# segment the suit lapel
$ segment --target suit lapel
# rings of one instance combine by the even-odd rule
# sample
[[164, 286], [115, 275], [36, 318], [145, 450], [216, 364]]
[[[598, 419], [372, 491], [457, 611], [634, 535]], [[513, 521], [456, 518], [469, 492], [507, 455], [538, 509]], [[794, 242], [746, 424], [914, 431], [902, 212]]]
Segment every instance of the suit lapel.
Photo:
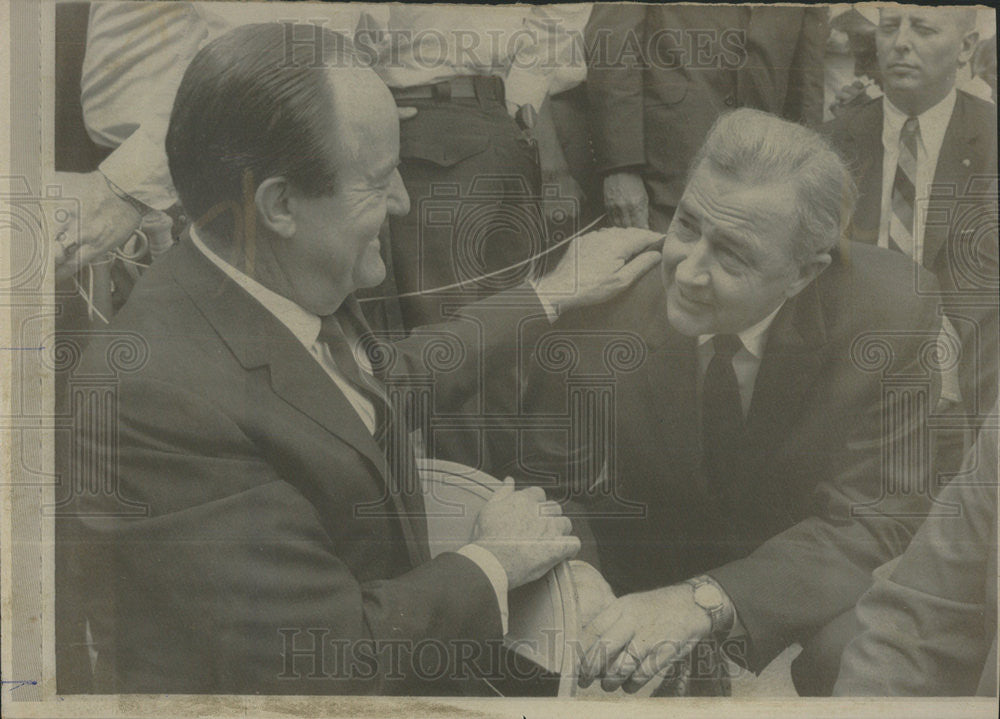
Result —
[[[945, 134], [935, 170], [933, 184], [942, 188], [946, 195], [939, 197], [940, 192], [933, 188], [932, 197], [935, 205], [940, 200], [950, 201], [954, 205], [954, 198], [962, 196], [967, 190], [967, 183], [973, 171], [973, 165], [978, 164], [983, 153], [987, 152], [981, 137], [982, 129], [969, 120], [964, 93], [958, 92], [955, 106]], [[936, 259], [948, 237], [949, 227], [941, 223], [934, 222], [925, 226], [923, 265], [928, 268], [933, 268]]]
[[779, 312], [769, 333], [755, 385], [747, 420], [748, 443], [762, 458], [771, 451], [778, 440], [787, 435], [788, 426], [798, 414], [797, 410], [807, 391], [813, 384], [821, 363], [820, 351], [826, 340], [818, 290], [814, 281]]
[[697, 359], [695, 338], [687, 337], [669, 330], [669, 338], [665, 344], [651, 353], [644, 369], [648, 401], [652, 404], [662, 432], [662, 445], [664, 453], [670, 457], [670, 464], [673, 468], [672, 474], [679, 474], [698, 484], [701, 490], [707, 489], [701, 469], [702, 455], [701, 429], [697, 391]]
[[410, 513], [399, 494], [390, 490], [385, 455], [353, 407], [333, 381], [286, 326], [203, 256], [188, 238], [184, 238], [177, 251], [181, 254], [180, 267], [174, 269], [174, 277], [185, 289], [203, 314], [246, 370], [268, 367], [271, 387], [276, 395], [314, 421], [329, 433], [337, 436], [367, 458], [378, 475], [400, 521], [411, 558], [422, 561], [425, 556], [411, 522], [404, 516]]
[[665, 311], [665, 300], [661, 282], [657, 278], [658, 288], [654, 301], [644, 313], [646, 327], [643, 332], [649, 351], [647, 360], [638, 371], [641, 376], [643, 398], [652, 408], [651, 414], [657, 418], [662, 433], [664, 450], [674, 457], [675, 467], [696, 467], [700, 466], [701, 438], [697, 396], [697, 362], [695, 338], [684, 336], [670, 328]]

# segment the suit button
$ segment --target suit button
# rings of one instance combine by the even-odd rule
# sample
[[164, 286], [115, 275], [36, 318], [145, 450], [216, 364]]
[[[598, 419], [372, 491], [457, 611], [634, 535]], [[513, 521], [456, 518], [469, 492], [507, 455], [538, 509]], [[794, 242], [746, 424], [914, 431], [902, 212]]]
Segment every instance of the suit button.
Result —
[[735, 102], [735, 100], [733, 96], [732, 95], [728, 95], [725, 99], [724, 101], [726, 105], [730, 107], [734, 106]]

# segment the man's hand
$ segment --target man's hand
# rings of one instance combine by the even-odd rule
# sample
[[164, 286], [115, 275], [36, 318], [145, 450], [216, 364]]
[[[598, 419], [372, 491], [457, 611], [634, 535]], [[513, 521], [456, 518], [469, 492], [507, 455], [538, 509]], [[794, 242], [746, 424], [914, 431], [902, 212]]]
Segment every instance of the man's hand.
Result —
[[600, 637], [588, 650], [581, 665], [579, 683], [586, 688], [595, 678], [602, 677], [602, 689], [611, 692], [622, 686], [629, 694], [637, 691], [653, 677], [674, 662], [685, 657], [696, 643], [711, 633], [711, 622], [707, 613], [693, 601], [693, 588], [686, 583], [651, 591], [624, 596], [612, 603], [585, 628], [586, 633]]
[[563, 515], [558, 502], [546, 501], [544, 491], [536, 487], [515, 491], [514, 481], [508, 476], [504, 485], [480, 511], [476, 521], [472, 542], [490, 551], [505, 569], [510, 590], [539, 578], [555, 565], [575, 555], [580, 550], [580, 539], [570, 535], [572, 528], [571, 521]]
[[555, 268], [535, 282], [535, 289], [541, 300], [558, 307], [560, 312], [578, 307], [596, 304], [612, 298], [630, 286], [660, 261], [663, 235], [646, 230], [609, 228], [589, 233], [575, 239]]
[[[139, 225], [142, 217], [138, 210], [111, 190], [104, 175], [97, 171], [84, 174], [66, 175], [71, 179], [63, 189], [63, 197], [79, 200], [79, 217], [73, 211], [56, 228], [52, 238], [57, 280], [61, 280], [71, 275], [84, 266], [102, 257], [108, 252], [122, 245]], [[62, 238], [77, 235], [78, 228], [79, 246], [66, 246]]]
[[648, 204], [648, 197], [644, 183], [640, 175], [633, 172], [620, 172], [607, 175], [603, 183], [605, 207], [611, 222], [618, 227], [634, 227], [648, 230], [649, 209]]
[[866, 90], [867, 86], [863, 81], [856, 79], [852, 84], [842, 86], [840, 90], [835, 93], [835, 99], [829, 108], [834, 116], [838, 116], [867, 99], [867, 95]]
[[590, 635], [587, 630], [591, 626], [594, 619], [616, 599], [613, 590], [598, 570], [589, 563], [578, 560], [571, 560], [569, 565], [577, 601], [577, 612], [582, 631], [581, 639], [585, 646], [591, 646], [599, 637], [595, 635]]

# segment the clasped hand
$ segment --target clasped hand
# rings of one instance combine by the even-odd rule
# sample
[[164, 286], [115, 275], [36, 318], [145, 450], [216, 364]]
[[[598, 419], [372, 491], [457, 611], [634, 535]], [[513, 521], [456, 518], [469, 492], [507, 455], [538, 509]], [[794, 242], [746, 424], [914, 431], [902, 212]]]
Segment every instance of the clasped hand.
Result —
[[586, 634], [598, 637], [585, 653], [580, 669], [579, 685], [586, 688], [595, 679], [600, 678], [602, 688], [609, 692], [621, 687], [629, 694], [637, 691], [671, 664], [686, 657], [696, 643], [711, 633], [711, 622], [707, 613], [693, 601], [692, 588], [684, 583], [651, 591], [627, 595], [617, 599], [605, 609], [585, 628]]

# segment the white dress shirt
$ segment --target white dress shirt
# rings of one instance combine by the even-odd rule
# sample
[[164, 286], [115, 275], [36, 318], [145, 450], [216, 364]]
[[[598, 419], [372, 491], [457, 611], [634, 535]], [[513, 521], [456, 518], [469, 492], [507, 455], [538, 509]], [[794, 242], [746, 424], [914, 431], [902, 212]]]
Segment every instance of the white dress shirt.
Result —
[[[913, 261], [923, 265], [923, 256], [926, 213], [938, 160], [946, 132], [952, 116], [956, 100], [956, 91], [954, 87], [939, 103], [917, 116], [919, 128], [919, 140], [917, 144], [917, 167], [915, 189], [914, 226], [913, 230], [914, 250]], [[888, 249], [889, 226], [892, 213], [892, 193], [899, 152], [899, 140], [902, 127], [908, 116], [892, 104], [887, 95], [883, 97], [883, 128], [882, 139], [883, 149], [882, 190], [878, 246]], [[941, 398], [955, 404], [962, 401], [957, 365], [941, 373]], [[958, 335], [949, 319], [943, 316], [941, 333], [949, 339], [949, 343], [958, 343]]]
[[[784, 303], [783, 301], [774, 311], [758, 322], [737, 334], [743, 345], [734, 355], [732, 362], [739, 389], [743, 414], [747, 415], [751, 403], [756, 379], [763, 356], [770, 327]], [[714, 347], [708, 343], [715, 335], [699, 335], [697, 348], [698, 368], [698, 387], [699, 403], [705, 375], [709, 364], [714, 354]]]
[[[374, 434], [376, 427], [375, 408], [372, 402], [349, 381], [337, 367], [326, 343], [319, 340], [322, 321], [320, 317], [304, 309], [290, 300], [268, 289], [255, 280], [226, 262], [206, 246], [192, 225], [190, 233], [193, 244], [215, 265], [249, 294], [286, 327], [305, 348], [342, 392], [370, 432]], [[456, 551], [477, 564], [490, 581], [496, 595], [504, 635], [508, 629], [508, 579], [505, 570], [492, 552], [476, 544], [468, 544]], [[372, 369], [364, 352], [358, 351], [356, 337], [352, 348], [362, 370], [372, 375]]]
[[[944, 99], [918, 116], [919, 138], [917, 145], [917, 167], [915, 183], [914, 232], [914, 261], [922, 265], [923, 256], [925, 216], [938, 159], [946, 131], [952, 115], [956, 100], [956, 93], [953, 88]], [[888, 248], [889, 225], [892, 213], [892, 192], [898, 162], [900, 134], [903, 125], [909, 116], [894, 106], [886, 95], [883, 99], [883, 130], [882, 135], [883, 155], [881, 209], [878, 247]]]

